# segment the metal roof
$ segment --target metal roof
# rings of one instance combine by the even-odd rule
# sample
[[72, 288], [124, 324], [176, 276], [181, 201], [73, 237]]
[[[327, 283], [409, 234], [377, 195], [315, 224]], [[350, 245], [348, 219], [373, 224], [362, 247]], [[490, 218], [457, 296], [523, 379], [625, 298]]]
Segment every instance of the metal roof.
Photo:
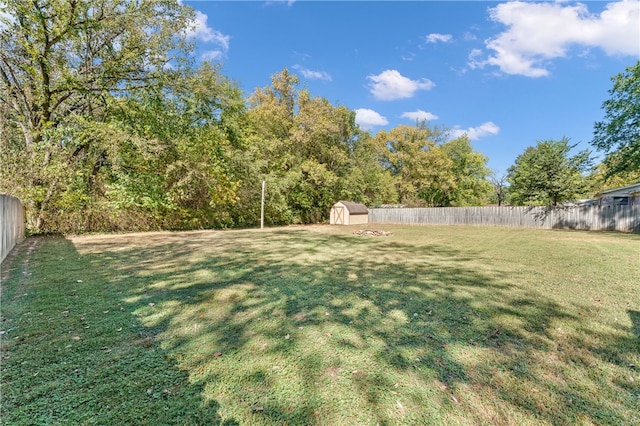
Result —
[[604, 191], [601, 191], [596, 194], [596, 196], [599, 196], [613, 193], [617, 193], [617, 192], [629, 194], [634, 193], [640, 191], [640, 182], [638, 182], [638, 183], [622, 187], [620, 187]]

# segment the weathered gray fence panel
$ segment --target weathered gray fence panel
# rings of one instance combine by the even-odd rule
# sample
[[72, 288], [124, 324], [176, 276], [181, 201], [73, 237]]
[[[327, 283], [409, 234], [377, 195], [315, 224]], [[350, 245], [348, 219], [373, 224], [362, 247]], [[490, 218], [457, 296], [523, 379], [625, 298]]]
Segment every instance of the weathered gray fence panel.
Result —
[[369, 209], [369, 223], [456, 225], [476, 225], [554, 229], [598, 230], [605, 231], [640, 232], [640, 204], [630, 206], [591, 206], [567, 207], [552, 209], [541, 207], [462, 207], [440, 208], [377, 208]]
[[0, 262], [2, 262], [16, 244], [24, 238], [25, 234], [25, 210], [21, 201], [17, 198], [11, 196], [0, 194]]

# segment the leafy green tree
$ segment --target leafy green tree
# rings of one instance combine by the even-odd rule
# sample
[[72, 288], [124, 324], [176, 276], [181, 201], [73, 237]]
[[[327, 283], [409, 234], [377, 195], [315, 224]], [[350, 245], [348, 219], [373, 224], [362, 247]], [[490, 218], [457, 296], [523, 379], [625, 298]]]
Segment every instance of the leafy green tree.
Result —
[[342, 199], [360, 202], [368, 206], [397, 203], [398, 196], [394, 182], [394, 178], [388, 170], [383, 169], [375, 143], [375, 139], [368, 132], [360, 131], [357, 135], [352, 145], [347, 175], [341, 179]]
[[597, 165], [593, 171], [593, 173], [589, 175], [589, 193], [592, 197], [599, 192], [619, 187], [640, 183], [640, 169], [624, 172], [619, 172], [615, 174], [611, 174], [608, 169], [606, 162], [604, 162]]
[[375, 138], [382, 164], [394, 177], [396, 189], [400, 202], [410, 204], [425, 204], [433, 206], [442, 205], [455, 184], [455, 177], [453, 173], [453, 162], [437, 142], [444, 140], [444, 134], [437, 129], [431, 128], [424, 123], [420, 123], [416, 126], [401, 125], [388, 131], [383, 130], [377, 133]]
[[[13, 0], [1, 3], [0, 26], [0, 103], [3, 115], [3, 135], [2, 170], [2, 190], [18, 196], [26, 202], [30, 228], [34, 231], [55, 230], [58, 225], [45, 223], [45, 219], [56, 220], [87, 205], [94, 197], [103, 195], [100, 185], [100, 171], [113, 162], [114, 147], [130, 138], [117, 126], [109, 123], [108, 114], [114, 98], [131, 95], [142, 89], [160, 85], [167, 71], [165, 65], [188, 50], [183, 31], [192, 21], [193, 10], [172, 1], [139, 2], [128, 0], [101, 1]], [[22, 166], [22, 172], [14, 174]]]
[[370, 163], [366, 147], [368, 140], [362, 139], [355, 122], [355, 113], [343, 106], [334, 106], [324, 98], [312, 96], [307, 90], [299, 89], [299, 78], [286, 69], [272, 76], [271, 86], [256, 89], [249, 99], [250, 105], [247, 115], [248, 126], [247, 130], [246, 151], [239, 156], [242, 160], [238, 164], [245, 170], [240, 173], [244, 178], [240, 192], [248, 197], [239, 203], [248, 213], [236, 212], [241, 218], [258, 217], [256, 213], [260, 195], [256, 194], [263, 179], [267, 182], [267, 206], [265, 214], [267, 223], [304, 223], [321, 221], [327, 218], [332, 204], [345, 197], [359, 201], [375, 200], [371, 195], [377, 191], [373, 186], [381, 182], [374, 173], [361, 173], [357, 166]]
[[596, 148], [607, 153], [605, 161], [607, 165], [607, 177], [623, 172], [631, 172], [640, 170], [640, 60], [635, 65], [627, 68], [625, 72], [612, 77], [613, 87], [609, 90], [610, 98], [603, 103], [602, 107], [606, 113], [603, 121], [596, 122], [594, 126], [594, 137], [591, 143]]
[[454, 178], [454, 185], [452, 190], [448, 195], [448, 199], [444, 200], [444, 204], [449, 206], [476, 206], [486, 204], [492, 192], [492, 186], [489, 180], [491, 172], [487, 165], [488, 158], [479, 152], [474, 151], [466, 135], [444, 143], [441, 147], [447, 155], [452, 161], [452, 167]]
[[186, 46], [183, 38], [178, 37], [189, 24], [192, 17], [192, 10], [173, 1], [151, 1], [113, 0], [108, 2], [93, 0], [12, 0], [2, 5], [0, 40], [0, 99], [7, 104], [9, 114], [6, 118], [16, 124], [22, 131], [26, 145], [42, 141], [46, 129], [59, 127], [70, 115], [94, 115], [104, 104], [104, 96], [108, 93], [124, 93], [156, 83], [168, 62]]
[[231, 157], [242, 142], [241, 127], [245, 108], [241, 93], [237, 87], [219, 73], [219, 69], [206, 63], [198, 68], [172, 73], [172, 78], [159, 87], [146, 89], [126, 98], [117, 99], [109, 118], [132, 137], [119, 145], [109, 169], [107, 200], [120, 209], [142, 209], [162, 228], [203, 228], [229, 225], [228, 206], [235, 203], [238, 180], [231, 171]]
[[488, 179], [490, 171], [486, 166], [487, 158], [480, 153], [474, 151], [466, 136], [447, 141], [446, 136], [447, 132], [438, 128], [431, 128], [425, 122], [412, 126], [402, 125], [388, 131], [380, 131], [375, 138], [381, 161], [386, 170], [394, 177], [396, 189], [400, 202], [415, 205], [442, 206], [457, 206], [480, 205], [487, 202], [491, 189]]
[[569, 144], [569, 139], [564, 138], [560, 140], [553, 140], [539, 141], [535, 147], [529, 147], [520, 155], [516, 159], [515, 164], [508, 169], [508, 175], [507, 179], [510, 184], [509, 192], [513, 205], [543, 205], [555, 207], [564, 202], [573, 200], [584, 194], [587, 188], [587, 179], [586, 174], [591, 166], [590, 151], [585, 149], [570, 157], [570, 153], [575, 146]]

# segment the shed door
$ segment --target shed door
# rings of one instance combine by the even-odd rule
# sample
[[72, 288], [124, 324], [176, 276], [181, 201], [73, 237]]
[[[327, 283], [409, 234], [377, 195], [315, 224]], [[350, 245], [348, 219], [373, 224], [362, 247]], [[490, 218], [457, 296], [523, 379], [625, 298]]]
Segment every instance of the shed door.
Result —
[[335, 212], [335, 224], [340, 225], [344, 225], [344, 215], [345, 207], [335, 206], [333, 208]]

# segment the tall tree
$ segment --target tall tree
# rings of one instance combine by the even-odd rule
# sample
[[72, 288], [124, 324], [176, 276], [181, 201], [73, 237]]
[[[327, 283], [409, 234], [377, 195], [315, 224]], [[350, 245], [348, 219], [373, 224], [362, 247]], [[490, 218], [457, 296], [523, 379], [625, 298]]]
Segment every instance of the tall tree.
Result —
[[400, 202], [419, 205], [440, 206], [459, 206], [478, 205], [486, 203], [490, 193], [490, 185], [488, 179], [490, 171], [486, 166], [487, 158], [479, 152], [474, 151], [466, 135], [452, 140], [446, 140], [447, 132], [436, 127], [429, 127], [426, 122], [419, 123], [415, 126], [399, 126], [388, 131], [380, 131], [375, 138], [383, 166], [393, 175]]
[[255, 206], [255, 202], [260, 199], [253, 193], [260, 187], [259, 180], [264, 179], [268, 182], [266, 219], [268, 223], [316, 222], [327, 218], [332, 204], [345, 196], [357, 195], [353, 185], [358, 182], [360, 191], [372, 193], [373, 189], [365, 186], [377, 184], [376, 179], [350, 179], [355, 164], [354, 155], [358, 153], [359, 135], [354, 112], [343, 106], [334, 106], [324, 98], [312, 96], [308, 90], [300, 89], [298, 77], [286, 69], [272, 76], [272, 85], [256, 89], [249, 99], [250, 105], [247, 115], [249, 123], [247, 149], [242, 162], [247, 171], [243, 186], [247, 185], [254, 189], [240, 192], [251, 197], [246, 204]]
[[425, 123], [419, 123], [415, 126], [402, 125], [387, 131], [383, 130], [377, 133], [375, 138], [383, 166], [394, 176], [396, 188], [400, 202], [412, 204], [426, 204], [432, 206], [442, 205], [448, 198], [455, 184], [455, 177], [453, 173], [453, 161], [440, 146], [446, 136], [439, 129], [430, 127]]
[[231, 171], [231, 158], [242, 142], [241, 127], [245, 108], [240, 89], [220, 74], [219, 69], [205, 62], [199, 68], [176, 72], [161, 86], [148, 88], [128, 97], [114, 100], [109, 120], [131, 136], [116, 146], [117, 150], [110, 158], [107, 200], [120, 208], [141, 209], [156, 220], [159, 227], [180, 228], [204, 228], [228, 225], [227, 208], [235, 202], [238, 179]]
[[103, 103], [106, 93], [126, 92], [155, 83], [169, 61], [186, 46], [184, 38], [178, 37], [191, 22], [192, 10], [173, 1], [95, 0], [13, 0], [2, 5], [0, 38], [0, 100], [8, 105], [10, 113], [7, 118], [17, 124], [23, 132], [26, 145], [42, 140], [45, 129], [59, 126], [69, 115], [93, 115]]
[[508, 194], [507, 175], [503, 174], [492, 173], [490, 177], [490, 181], [493, 188], [493, 194], [492, 198], [500, 207], [505, 201], [506, 203], [508, 198]]
[[603, 162], [599, 164], [594, 168], [593, 173], [589, 175], [589, 192], [590, 196], [593, 196], [599, 192], [619, 187], [640, 183], [640, 168], [632, 171], [622, 172], [611, 174], [607, 168], [607, 164]]
[[602, 107], [605, 112], [604, 120], [595, 123], [592, 145], [598, 149], [607, 153], [606, 161], [607, 167], [607, 177], [623, 172], [629, 172], [640, 170], [640, 60], [635, 65], [627, 68], [625, 72], [612, 77], [613, 87], [609, 90], [610, 98], [603, 103]]
[[351, 149], [347, 175], [343, 177], [341, 185], [342, 191], [342, 198], [359, 202], [369, 206], [397, 203], [398, 196], [394, 182], [394, 178], [388, 170], [383, 169], [378, 151], [376, 147], [375, 140], [367, 131], [359, 131]]
[[[168, 62], [188, 49], [183, 30], [192, 23], [193, 10], [170, 0], [141, 1], [129, 0], [14, 0], [1, 3], [0, 24], [0, 101], [4, 121], [3, 134], [12, 138], [3, 142], [2, 174], [21, 165], [23, 170], [14, 180], [3, 188], [26, 200], [30, 227], [36, 231], [43, 230], [43, 217], [55, 197], [60, 198], [72, 188], [85, 185], [85, 195], [72, 196], [73, 200], [85, 199], [95, 183], [98, 172], [106, 164], [112, 141], [126, 138], [119, 128], [105, 124], [110, 100], [119, 95], [128, 95], [142, 88], [161, 84]], [[86, 176], [82, 182], [77, 176]]]
[[481, 153], [474, 150], [467, 136], [463, 136], [449, 141], [443, 144], [442, 148], [448, 156], [453, 161], [454, 186], [448, 197], [445, 201], [445, 205], [450, 206], [476, 206], [486, 204], [490, 196], [492, 188], [489, 178], [491, 172], [487, 165], [488, 158]]
[[525, 152], [517, 157], [514, 165], [508, 169], [509, 192], [513, 205], [545, 205], [554, 207], [564, 202], [573, 200], [583, 194], [587, 188], [587, 179], [585, 174], [591, 166], [590, 151], [585, 149], [572, 156], [569, 154], [576, 145], [570, 145], [567, 137], [560, 140], [553, 140], [539, 141], [535, 147], [528, 147]]

